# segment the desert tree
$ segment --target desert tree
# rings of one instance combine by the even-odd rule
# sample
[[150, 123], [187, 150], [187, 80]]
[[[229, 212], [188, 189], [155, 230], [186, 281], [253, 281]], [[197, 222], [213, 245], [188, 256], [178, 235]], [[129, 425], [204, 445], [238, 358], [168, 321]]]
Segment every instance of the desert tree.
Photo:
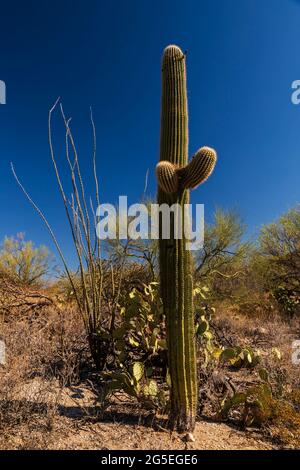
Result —
[[251, 243], [243, 240], [246, 228], [238, 214], [232, 210], [226, 211], [219, 208], [215, 211], [213, 223], [205, 225], [203, 248], [196, 253], [195, 258], [195, 279], [199, 283], [213, 287], [214, 294], [220, 297], [227, 296], [230, 291], [235, 287], [244, 276], [248, 258], [251, 252]]
[[299, 205], [294, 208], [290, 209], [277, 220], [262, 227], [259, 237], [257, 251], [252, 260], [252, 266], [265, 291], [273, 294], [281, 306], [287, 313], [292, 314], [299, 310], [300, 298], [300, 207]]
[[0, 269], [19, 282], [25, 285], [40, 285], [46, 275], [50, 272], [53, 259], [48, 249], [44, 246], [35, 247], [33, 241], [26, 241], [25, 238], [24, 233], [19, 233], [17, 236], [5, 237], [0, 252]]

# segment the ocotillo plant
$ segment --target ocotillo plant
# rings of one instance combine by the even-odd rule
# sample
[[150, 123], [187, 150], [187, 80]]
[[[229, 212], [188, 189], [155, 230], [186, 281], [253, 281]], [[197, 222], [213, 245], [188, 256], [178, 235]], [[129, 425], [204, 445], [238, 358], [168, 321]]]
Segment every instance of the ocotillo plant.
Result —
[[171, 45], [165, 49], [162, 62], [162, 95], [160, 153], [160, 161], [156, 168], [158, 183], [158, 204], [178, 205], [182, 223], [182, 238], [178, 240], [174, 233], [174, 214], [170, 211], [171, 230], [169, 239], [164, 239], [162, 235], [162, 216], [160, 216], [160, 232], [159, 249], [161, 292], [164, 310], [167, 320], [167, 331], [168, 359], [171, 382], [171, 404], [170, 419], [171, 427], [190, 432], [194, 430], [197, 405], [197, 385], [196, 354], [194, 322], [192, 262], [191, 253], [186, 246], [184, 224], [189, 223], [184, 215], [184, 205], [189, 203], [189, 188], [194, 188], [206, 180], [213, 170], [216, 160], [216, 152], [208, 147], [202, 147], [188, 164], [188, 117], [185, 56], [177, 46]]

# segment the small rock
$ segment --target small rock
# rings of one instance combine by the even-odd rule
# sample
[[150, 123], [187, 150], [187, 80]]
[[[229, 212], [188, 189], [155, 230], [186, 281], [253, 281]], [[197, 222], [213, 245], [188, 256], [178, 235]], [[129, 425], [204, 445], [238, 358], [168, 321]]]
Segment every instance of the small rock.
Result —
[[185, 442], [195, 442], [195, 439], [192, 433], [188, 433], [181, 439]]

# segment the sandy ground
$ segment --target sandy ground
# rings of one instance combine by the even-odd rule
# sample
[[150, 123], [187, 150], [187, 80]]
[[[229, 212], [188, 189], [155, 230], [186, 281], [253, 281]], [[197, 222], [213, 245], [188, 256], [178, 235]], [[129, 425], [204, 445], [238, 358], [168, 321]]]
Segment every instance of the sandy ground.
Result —
[[8, 448], [86, 449], [111, 450], [141, 449], [146, 450], [204, 449], [221, 450], [238, 450], [242, 449], [253, 450], [257, 449], [264, 450], [276, 448], [265, 440], [257, 431], [245, 432], [225, 424], [202, 420], [197, 423], [194, 435], [195, 442], [186, 443], [183, 435], [164, 429], [164, 419], [154, 421], [151, 415], [145, 416], [136, 403], [128, 401], [128, 397], [120, 395], [113, 399], [112, 403], [102, 412], [95, 407], [95, 394], [84, 385], [76, 387], [65, 387], [58, 392], [53, 383], [47, 388], [43, 382], [43, 396], [40, 392], [41, 384], [38, 379], [29, 382], [21, 393], [27, 401], [36, 401], [38, 396], [44, 401], [52, 402], [54, 411], [53, 416], [47, 417], [48, 423], [39, 430], [39, 417], [34, 425], [35, 420], [29, 425], [21, 425], [17, 433], [12, 434], [6, 444]]
[[139, 449], [148, 450], [202, 449], [211, 450], [266, 450], [274, 448], [266, 443], [259, 439], [233, 429], [224, 424], [202, 422], [197, 424], [194, 434], [195, 442], [186, 444], [178, 434], [152, 430], [140, 425], [135, 426], [119, 423], [102, 424], [98, 423], [93, 426], [87, 426], [75, 433], [71, 433], [62, 438], [55, 441], [49, 448], [70, 449], [91, 449], [114, 450], [135, 450]]

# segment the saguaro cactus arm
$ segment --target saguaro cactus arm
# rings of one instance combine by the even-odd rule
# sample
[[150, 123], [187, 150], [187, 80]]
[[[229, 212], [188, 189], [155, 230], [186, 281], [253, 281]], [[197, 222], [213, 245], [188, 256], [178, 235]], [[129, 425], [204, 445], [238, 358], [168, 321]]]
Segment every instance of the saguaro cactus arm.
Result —
[[182, 168], [180, 174], [182, 187], [188, 189], [193, 189], [197, 188], [200, 184], [204, 183], [212, 173], [214, 169], [217, 160], [217, 156], [215, 150], [209, 147], [203, 147], [198, 150], [189, 163], [186, 167]]
[[188, 164], [184, 167], [177, 167], [168, 161], [160, 161], [156, 167], [156, 172], [158, 184], [163, 191], [167, 193], [173, 193], [180, 189], [194, 189], [206, 181], [213, 171], [217, 160], [217, 156], [215, 150], [209, 147], [201, 147], [196, 153]]
[[156, 169], [156, 174], [159, 186], [166, 193], [175, 193], [178, 189], [178, 173], [177, 169], [175, 165], [168, 161], [162, 161], [157, 164]]

